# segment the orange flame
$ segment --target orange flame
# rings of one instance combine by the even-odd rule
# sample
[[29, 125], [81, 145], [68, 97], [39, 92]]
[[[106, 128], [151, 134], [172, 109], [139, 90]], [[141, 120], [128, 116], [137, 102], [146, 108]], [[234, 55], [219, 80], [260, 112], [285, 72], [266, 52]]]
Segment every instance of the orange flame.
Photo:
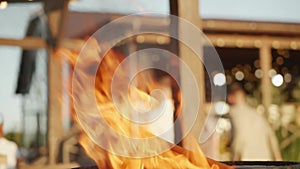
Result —
[[[151, 80], [146, 83], [142, 80], [148, 79], [147, 74], [143, 74], [136, 78], [138, 85], [132, 85], [128, 90], [124, 88], [125, 74], [119, 74], [117, 77], [117, 89], [118, 97], [124, 106], [122, 109], [117, 109], [114, 105], [112, 99], [111, 87], [112, 79], [115, 70], [124, 58], [120, 53], [110, 50], [103, 59], [99, 66], [95, 81], [95, 95], [100, 113], [105, 120], [113, 130], [120, 134], [130, 137], [148, 138], [153, 136], [147, 125], [135, 124], [121, 115], [119, 111], [124, 111], [121, 113], [126, 113], [130, 115], [130, 110], [125, 107], [131, 104], [134, 105], [138, 102], [146, 109], [158, 105], [158, 100], [149, 95], [147, 91], [150, 87], [155, 88], [155, 83]], [[85, 148], [86, 152], [97, 164], [98, 168], [173, 168], [230, 168], [230, 167], [206, 158], [202, 152], [198, 144], [195, 140], [193, 144], [195, 148], [194, 152], [189, 151], [175, 145], [170, 149], [154, 156], [142, 158], [133, 158], [120, 156], [105, 150], [98, 145], [83, 131], [80, 140], [80, 144]], [[84, 112], [86, 116], [97, 116], [98, 111], [90, 107], [90, 103], [86, 100], [84, 76], [89, 76], [89, 67], [97, 65], [99, 56], [100, 49], [96, 40], [90, 40], [86, 46], [88, 52], [85, 53], [86, 57], [84, 66], [78, 76], [79, 79], [76, 85], [81, 86], [82, 90], [75, 91], [71, 97], [78, 99], [78, 103]], [[104, 132], [106, 129], [101, 126], [100, 121], [95, 128], [102, 139], [106, 139], [105, 142], [108, 146], [128, 152], [128, 154], [133, 154], [142, 151], [146, 152], [151, 151], [159, 150], [169, 146], [172, 144], [158, 137], [156, 137], [149, 142], [141, 144], [137, 144], [134, 149], [129, 147], [132, 143], [120, 139], [115, 134]], [[62, 48], [58, 53], [63, 53], [67, 56], [71, 65], [74, 66], [77, 61], [84, 61], [82, 60], [77, 60], [78, 53], [69, 51]], [[129, 98], [124, 92], [129, 90]]]

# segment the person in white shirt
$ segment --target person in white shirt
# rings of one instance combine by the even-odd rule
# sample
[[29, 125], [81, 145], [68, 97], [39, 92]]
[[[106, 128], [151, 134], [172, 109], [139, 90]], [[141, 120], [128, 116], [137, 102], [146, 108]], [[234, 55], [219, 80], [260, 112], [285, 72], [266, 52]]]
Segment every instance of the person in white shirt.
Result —
[[17, 144], [13, 142], [8, 140], [4, 137], [3, 128], [3, 121], [0, 125], [0, 155], [2, 159], [0, 163], [0, 169], [15, 169], [17, 165], [17, 153], [18, 149]]
[[235, 83], [230, 86], [228, 93], [228, 101], [231, 105], [230, 113], [234, 129], [232, 146], [233, 154], [233, 160], [238, 161], [272, 161], [276, 160], [278, 161], [282, 160], [278, 143], [277, 139], [273, 130], [264, 117], [257, 113], [255, 109], [249, 106], [246, 102], [246, 94], [242, 87], [238, 84]]

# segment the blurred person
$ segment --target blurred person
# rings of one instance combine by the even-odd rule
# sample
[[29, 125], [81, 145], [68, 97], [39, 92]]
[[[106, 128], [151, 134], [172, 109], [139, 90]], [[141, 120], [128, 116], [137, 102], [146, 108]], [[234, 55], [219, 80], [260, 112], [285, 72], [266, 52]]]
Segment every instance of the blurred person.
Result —
[[175, 143], [174, 122], [173, 123], [174, 117], [174, 104], [171, 85], [172, 81], [171, 77], [162, 71], [154, 70], [145, 71], [138, 77], [141, 82], [137, 87], [141, 90], [148, 93], [151, 97], [157, 101], [157, 104], [153, 104], [153, 106], [151, 110], [145, 118], [144, 120], [149, 121], [146, 126], [149, 131], [153, 134], [160, 137], [165, 140], [171, 143]]
[[235, 83], [229, 87], [228, 94], [228, 101], [231, 106], [230, 110], [230, 114], [232, 121], [234, 130], [233, 131], [233, 140], [231, 145], [232, 151], [232, 157], [234, 161], [267, 161], [282, 160], [281, 154], [279, 148], [277, 139], [274, 132], [269, 124], [265, 118], [256, 112], [257, 111], [246, 103], [246, 94], [242, 87], [239, 84]]
[[[0, 154], [2, 159], [5, 159], [0, 161], [2, 161], [2, 163], [0, 163], [0, 169], [15, 169], [17, 165], [17, 157], [18, 149], [17, 144], [13, 142], [8, 140], [4, 137], [3, 126], [3, 119], [1, 115], [0, 128]], [[6, 162], [3, 162], [4, 161]]]

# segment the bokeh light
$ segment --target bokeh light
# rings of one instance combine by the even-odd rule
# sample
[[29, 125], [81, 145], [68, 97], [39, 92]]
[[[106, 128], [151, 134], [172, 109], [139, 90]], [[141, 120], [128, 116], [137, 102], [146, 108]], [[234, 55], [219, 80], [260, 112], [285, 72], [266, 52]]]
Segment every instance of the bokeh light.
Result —
[[290, 73], [286, 73], [284, 76], [284, 80], [286, 83], [290, 83], [292, 81], [292, 77]]
[[268, 71], [269, 78], [270, 76], [271, 78], [277, 74], [276, 70], [272, 69]]
[[272, 77], [272, 84], [277, 87], [281, 86], [283, 83], [283, 76], [279, 74], [275, 75]]
[[222, 86], [226, 84], [226, 78], [224, 74], [222, 73], [218, 73], [214, 75], [213, 79], [213, 83], [217, 86]]
[[244, 73], [242, 71], [238, 71], [237, 73], [236, 71], [235, 77], [238, 81], [242, 81], [244, 78]]
[[220, 102], [222, 101], [215, 103], [214, 108], [217, 115], [223, 115], [229, 113], [230, 108], [228, 104], [224, 102]]
[[5, 9], [6, 8], [8, 4], [7, 1], [0, 1], [0, 9]]
[[255, 72], [255, 76], [258, 78], [262, 78], [263, 74], [262, 70], [261, 69], [257, 69]]

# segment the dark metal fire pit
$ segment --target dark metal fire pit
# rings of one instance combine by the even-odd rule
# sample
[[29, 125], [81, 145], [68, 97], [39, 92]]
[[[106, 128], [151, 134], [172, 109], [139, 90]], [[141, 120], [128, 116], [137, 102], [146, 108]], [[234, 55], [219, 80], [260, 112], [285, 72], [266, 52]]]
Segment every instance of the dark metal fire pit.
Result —
[[239, 169], [300, 169], [300, 163], [296, 162], [276, 161], [236, 161], [232, 162], [225, 162], [223, 163], [227, 164], [231, 166], [234, 166], [234, 168]]

